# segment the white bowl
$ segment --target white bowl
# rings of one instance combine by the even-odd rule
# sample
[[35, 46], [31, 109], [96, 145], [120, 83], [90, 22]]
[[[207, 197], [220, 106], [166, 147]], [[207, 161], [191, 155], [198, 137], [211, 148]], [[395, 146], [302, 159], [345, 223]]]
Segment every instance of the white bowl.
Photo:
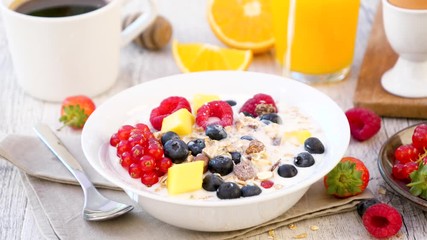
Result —
[[[172, 225], [188, 229], [203, 231], [228, 231], [248, 228], [271, 220], [281, 215], [294, 205], [304, 194], [313, 183], [324, 177], [340, 160], [345, 153], [349, 143], [350, 135], [348, 122], [341, 108], [327, 96], [311, 87], [293, 80], [278, 76], [251, 72], [215, 71], [176, 75], [162, 78], [132, 87], [118, 94], [99, 106], [89, 118], [82, 132], [82, 145], [84, 153], [91, 165], [104, 177], [123, 189], [130, 197], [141, 205], [152, 216]], [[310, 175], [297, 184], [274, 192], [253, 197], [228, 200], [209, 201], [162, 196], [148, 191], [139, 181], [131, 178], [125, 170], [121, 168], [116, 157], [112, 156], [108, 138], [122, 125], [134, 117], [147, 119], [150, 111], [154, 106], [158, 106], [161, 100], [172, 95], [191, 97], [194, 93], [211, 93], [230, 98], [234, 97], [242, 99], [246, 99], [260, 92], [272, 95], [274, 99], [284, 102], [288, 105], [297, 107], [314, 119], [320, 126], [325, 136], [323, 140], [326, 150], [323, 160]]]

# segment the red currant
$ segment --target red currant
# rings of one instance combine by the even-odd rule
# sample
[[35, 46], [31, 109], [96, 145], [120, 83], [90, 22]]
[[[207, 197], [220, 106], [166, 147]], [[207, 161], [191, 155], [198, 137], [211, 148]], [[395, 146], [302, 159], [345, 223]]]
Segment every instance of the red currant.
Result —
[[159, 170], [164, 173], [167, 173], [169, 168], [173, 165], [172, 161], [170, 161], [172, 160], [166, 157], [164, 157], [159, 161], [158, 168]]
[[159, 177], [157, 175], [155, 171], [150, 171], [152, 172], [143, 173], [141, 177], [141, 182], [148, 187], [150, 187], [155, 184], [159, 181]]
[[117, 155], [120, 156], [122, 155], [122, 153], [131, 151], [131, 145], [130, 145], [128, 140], [121, 140], [117, 145]]
[[422, 152], [424, 152], [424, 149], [427, 149], [427, 124], [419, 124], [414, 130], [414, 132], [412, 136], [412, 144]]
[[121, 126], [117, 133], [118, 136], [120, 140], [126, 140], [128, 139], [130, 135], [130, 132], [133, 128], [134, 130], [134, 127], [130, 125], [124, 125], [122, 126]]
[[394, 153], [395, 159], [395, 161], [399, 161], [400, 163], [404, 164], [408, 162], [417, 161], [419, 154], [419, 150], [411, 144], [405, 144], [407, 145], [402, 145], [397, 148], [396, 149]]
[[140, 166], [138, 163], [132, 163], [129, 167], [128, 171], [130, 176], [133, 178], [140, 178], [142, 173]]
[[129, 152], [123, 152], [120, 156], [120, 163], [124, 168], [128, 169], [131, 164], [134, 163], [134, 159], [133, 161], [132, 154]]
[[144, 149], [141, 145], [137, 144], [134, 146], [133, 146], [131, 150], [132, 156], [135, 160], [139, 160], [144, 153]]
[[392, 175], [397, 179], [404, 181], [410, 181], [410, 177], [409, 175], [414, 171], [418, 169], [418, 163], [414, 162], [408, 162], [404, 164], [400, 163], [401, 162], [397, 162], [393, 165], [392, 170]]
[[116, 147], [120, 141], [119, 137], [118, 139], [118, 135], [119, 134], [115, 133], [110, 137], [110, 145], [114, 147]]
[[260, 185], [264, 188], [266, 189], [271, 188], [274, 184], [274, 182], [270, 180], [263, 180]]
[[162, 144], [155, 138], [151, 138], [148, 140], [147, 153], [152, 156], [157, 160], [159, 160], [163, 157], [164, 153]]
[[140, 159], [140, 165], [141, 171], [145, 173], [148, 172], [154, 171], [156, 168], [156, 164], [155, 160], [152, 156], [148, 155], [143, 155]]
[[129, 140], [128, 138], [129, 143], [132, 147], [136, 145], [146, 146], [144, 145], [146, 145], [146, 141], [145, 137], [141, 134], [132, 134], [131, 136], [130, 134]]

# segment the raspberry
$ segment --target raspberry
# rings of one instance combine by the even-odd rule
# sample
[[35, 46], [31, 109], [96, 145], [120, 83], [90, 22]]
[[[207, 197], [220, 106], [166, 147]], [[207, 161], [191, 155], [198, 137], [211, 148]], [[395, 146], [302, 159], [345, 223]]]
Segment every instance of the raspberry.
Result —
[[414, 130], [414, 132], [412, 136], [412, 143], [414, 146], [415, 147], [422, 152], [424, 152], [424, 149], [427, 149], [427, 124], [419, 124]]
[[376, 134], [380, 130], [381, 126], [381, 118], [371, 110], [363, 108], [353, 108], [346, 111], [345, 114], [348, 120], [350, 127], [351, 134], [356, 140], [360, 141], [364, 141], [370, 138]]
[[363, 224], [367, 231], [372, 235], [377, 238], [387, 238], [392, 236], [396, 234], [400, 229], [402, 225], [402, 218], [400, 213], [396, 209], [389, 205], [384, 203], [377, 203], [367, 208], [365, 212], [362, 217]]
[[250, 114], [251, 116], [256, 117], [263, 114], [270, 113], [277, 113], [277, 108], [275, 104], [275, 102], [271, 96], [266, 94], [260, 93], [258, 93], [244, 103], [239, 112], [244, 113]]
[[[224, 101], [219, 100], [215, 101], [212, 101], [205, 104], [198, 109], [196, 117], [196, 123], [197, 125], [206, 129], [207, 125], [216, 123], [224, 127], [229, 126], [233, 124], [233, 111], [230, 105]], [[212, 119], [214, 118], [220, 118], [218, 119]]]
[[191, 111], [190, 103], [183, 97], [176, 96], [172, 96], [163, 100], [157, 108], [152, 109], [150, 116], [150, 122], [152, 125], [156, 130], [160, 130], [161, 128], [163, 119], [172, 113], [182, 108], [186, 108], [190, 113]]

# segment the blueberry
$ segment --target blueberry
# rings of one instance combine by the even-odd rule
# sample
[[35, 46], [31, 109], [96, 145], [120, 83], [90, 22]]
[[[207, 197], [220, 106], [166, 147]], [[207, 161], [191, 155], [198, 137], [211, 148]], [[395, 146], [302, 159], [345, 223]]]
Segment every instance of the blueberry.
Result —
[[208, 166], [208, 170], [213, 173], [218, 173], [222, 176], [226, 175], [232, 172], [233, 170], [234, 165], [232, 159], [226, 156], [218, 155], [220, 156], [216, 156], [209, 161]]
[[240, 188], [236, 183], [232, 182], [225, 182], [221, 184], [217, 190], [217, 197], [221, 199], [229, 199], [240, 198], [241, 194], [241, 192]]
[[314, 137], [310, 137], [306, 139], [304, 143], [304, 149], [310, 153], [316, 154], [320, 154], [324, 153], [325, 149], [323, 144], [322, 143], [318, 138]]
[[226, 100], [226, 101], [230, 106], [234, 106], [238, 103], [236, 101], [232, 100]]
[[169, 131], [165, 133], [161, 136], [161, 141], [163, 146], [164, 146], [166, 142], [172, 139], [180, 139], [179, 135], [172, 131]]
[[374, 198], [370, 199], [367, 199], [362, 201], [358, 203], [356, 207], [357, 207], [357, 211], [360, 217], [362, 217], [366, 210], [373, 205], [374, 205], [381, 202], [380, 201]]
[[203, 149], [204, 149], [206, 145], [205, 146], [205, 141], [202, 139], [194, 139], [196, 140], [192, 140], [187, 143], [188, 148], [191, 152], [192, 155], [195, 156], [200, 153], [201, 153]]
[[243, 136], [239, 139], [251, 141], [255, 139], [253, 137], [248, 135], [245, 135]]
[[189, 151], [186, 143], [180, 139], [172, 139], [168, 141], [167, 141], [164, 146], [164, 155], [172, 160], [173, 163], [177, 163], [177, 164], [181, 163], [185, 161], [188, 155]]
[[224, 181], [219, 175], [215, 174], [209, 174], [204, 177], [202, 185], [203, 189], [207, 191], [217, 191], [217, 190], [219, 187]]
[[289, 164], [283, 164], [278, 167], [278, 172], [279, 176], [283, 177], [284, 178], [290, 178], [296, 176], [298, 172], [297, 168], [293, 165]]
[[245, 112], [240, 112], [244, 114], [243, 115], [247, 117], [251, 117], [254, 118], [254, 115], [250, 114], [252, 113], [247, 112], [243, 111]]
[[241, 159], [241, 153], [239, 152], [229, 152], [231, 156], [231, 158], [234, 163], [235, 164], [236, 164], [240, 163]]
[[282, 122], [281, 117], [276, 113], [267, 113], [269, 114], [265, 114], [261, 116], [260, 115], [260, 120], [264, 122], [263, 120], [266, 120], [274, 123], [281, 124]]
[[297, 157], [294, 158], [294, 162], [297, 167], [308, 167], [312, 166], [315, 162], [314, 158], [313, 157], [310, 153], [306, 152], [302, 152], [298, 154]]
[[246, 185], [241, 188], [241, 195], [244, 197], [248, 197], [255, 196], [261, 194], [262, 191], [261, 188], [256, 185]]
[[226, 132], [222, 126], [218, 124], [211, 124], [213, 125], [208, 125], [205, 131], [205, 134], [211, 139], [215, 140], [219, 140], [223, 139], [227, 137], [227, 133]]

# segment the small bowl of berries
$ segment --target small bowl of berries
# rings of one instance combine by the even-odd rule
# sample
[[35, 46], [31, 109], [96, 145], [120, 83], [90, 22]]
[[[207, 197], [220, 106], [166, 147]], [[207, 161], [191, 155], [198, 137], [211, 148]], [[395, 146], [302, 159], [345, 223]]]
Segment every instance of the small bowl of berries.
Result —
[[380, 151], [378, 164], [381, 175], [385, 181], [394, 191], [414, 205], [427, 212], [427, 127], [427, 123], [424, 122], [413, 125], [401, 130], [393, 135], [385, 142]]
[[313, 183], [320, 180], [336, 166], [347, 150], [350, 138], [350, 131], [348, 121], [342, 109], [326, 95], [307, 85], [278, 76], [259, 73], [221, 71], [175, 75], [155, 80], [128, 89], [114, 96], [96, 109], [88, 119], [82, 132], [82, 145], [85, 156], [98, 173], [121, 188], [148, 213], [157, 219], [178, 227], [201, 231], [230, 231], [252, 227], [269, 221], [283, 214], [299, 200]]

